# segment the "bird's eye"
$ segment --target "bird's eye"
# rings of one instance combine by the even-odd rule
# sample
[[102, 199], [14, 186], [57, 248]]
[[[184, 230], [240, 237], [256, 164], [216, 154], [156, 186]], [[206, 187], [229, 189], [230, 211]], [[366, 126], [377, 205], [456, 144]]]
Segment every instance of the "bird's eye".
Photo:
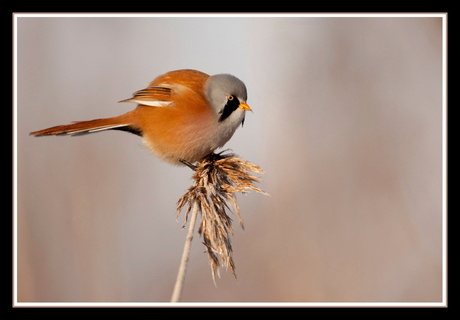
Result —
[[235, 98], [231, 95], [230, 95], [227, 97], [228, 101], [231, 101]]

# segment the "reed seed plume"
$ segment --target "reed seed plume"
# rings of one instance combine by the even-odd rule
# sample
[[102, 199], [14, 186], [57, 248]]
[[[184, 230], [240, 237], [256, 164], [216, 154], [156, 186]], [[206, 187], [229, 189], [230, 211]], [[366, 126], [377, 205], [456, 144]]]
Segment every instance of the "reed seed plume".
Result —
[[232, 220], [227, 213], [232, 207], [238, 216], [240, 226], [244, 229], [242, 220], [235, 196], [236, 192], [246, 193], [250, 191], [267, 194], [255, 186], [255, 182], [262, 180], [252, 174], [265, 174], [261, 168], [232, 154], [213, 153], [196, 163], [196, 169], [192, 177], [194, 183], [179, 200], [177, 205], [178, 217], [183, 208], [187, 206], [184, 224], [185, 228], [190, 211], [196, 206], [201, 214], [201, 221], [198, 231], [202, 237], [208, 256], [214, 282], [217, 274], [219, 276], [219, 267], [223, 265], [230, 268], [236, 279], [235, 266], [232, 256], [232, 248], [230, 234], [233, 234]]

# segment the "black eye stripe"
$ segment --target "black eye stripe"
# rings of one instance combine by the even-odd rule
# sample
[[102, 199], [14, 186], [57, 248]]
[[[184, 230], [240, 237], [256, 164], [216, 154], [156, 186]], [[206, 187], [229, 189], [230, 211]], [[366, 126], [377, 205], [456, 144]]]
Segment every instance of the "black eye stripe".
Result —
[[221, 115], [219, 119], [219, 122], [221, 122], [227, 118], [238, 108], [240, 103], [236, 97], [234, 96], [230, 96], [227, 98], [227, 102], [225, 106], [219, 113]]

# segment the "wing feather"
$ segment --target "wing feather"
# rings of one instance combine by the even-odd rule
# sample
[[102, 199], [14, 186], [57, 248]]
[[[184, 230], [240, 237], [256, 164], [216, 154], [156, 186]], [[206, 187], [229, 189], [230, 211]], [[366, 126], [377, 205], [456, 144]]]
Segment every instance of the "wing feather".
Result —
[[171, 102], [172, 89], [170, 88], [158, 86], [151, 86], [144, 89], [138, 91], [134, 93], [132, 98], [120, 101], [118, 102], [130, 102], [137, 103], [143, 105], [158, 107], [163, 107], [169, 105], [172, 101]]

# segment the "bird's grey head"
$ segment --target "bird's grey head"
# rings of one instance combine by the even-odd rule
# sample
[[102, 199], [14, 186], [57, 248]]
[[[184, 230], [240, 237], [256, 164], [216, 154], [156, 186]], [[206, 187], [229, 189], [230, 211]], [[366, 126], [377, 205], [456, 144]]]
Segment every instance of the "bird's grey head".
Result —
[[247, 99], [247, 92], [245, 84], [240, 80], [234, 76], [229, 74], [218, 74], [210, 77], [208, 80], [205, 87], [205, 93], [207, 98], [215, 113], [219, 115], [219, 121], [223, 121], [233, 113], [233, 111], [237, 110], [240, 104], [245, 104]]

